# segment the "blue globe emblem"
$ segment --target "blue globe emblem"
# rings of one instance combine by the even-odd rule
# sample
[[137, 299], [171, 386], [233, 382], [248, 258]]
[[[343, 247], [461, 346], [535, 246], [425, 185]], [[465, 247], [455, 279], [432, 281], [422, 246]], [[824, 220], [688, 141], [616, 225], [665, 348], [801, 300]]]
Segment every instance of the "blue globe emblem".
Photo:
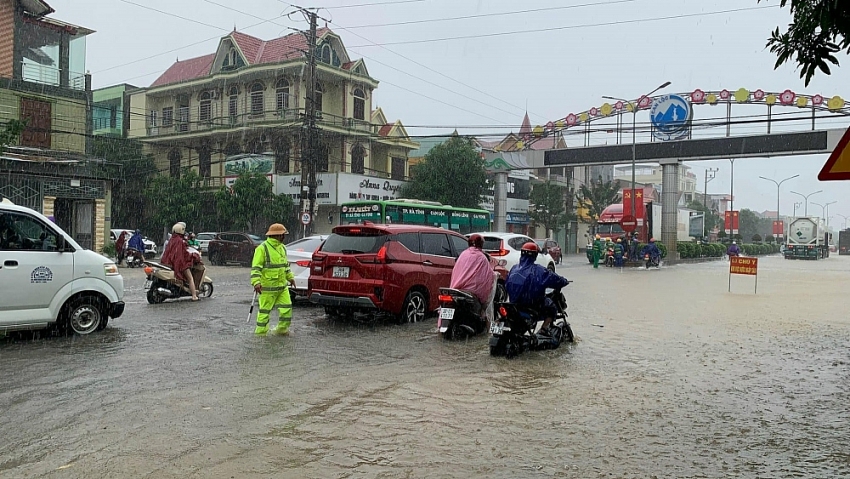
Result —
[[656, 99], [653, 103], [650, 113], [651, 122], [653, 127], [653, 133], [656, 138], [662, 141], [667, 141], [676, 140], [687, 138], [690, 132], [692, 115], [693, 111], [690, 103], [682, 97], [678, 95], [666, 95]]

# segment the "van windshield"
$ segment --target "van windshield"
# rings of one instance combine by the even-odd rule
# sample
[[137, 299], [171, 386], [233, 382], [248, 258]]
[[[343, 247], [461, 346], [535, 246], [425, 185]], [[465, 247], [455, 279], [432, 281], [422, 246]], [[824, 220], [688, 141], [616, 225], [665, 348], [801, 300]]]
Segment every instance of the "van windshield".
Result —
[[625, 233], [620, 224], [618, 223], [602, 223], [598, 225], [597, 232], [599, 234], [612, 234], [617, 235]]
[[328, 253], [355, 254], [372, 254], [377, 253], [387, 240], [387, 234], [379, 234], [365, 235], [361, 233], [355, 234], [340, 234], [334, 233], [329, 236], [322, 247], [321, 251]]

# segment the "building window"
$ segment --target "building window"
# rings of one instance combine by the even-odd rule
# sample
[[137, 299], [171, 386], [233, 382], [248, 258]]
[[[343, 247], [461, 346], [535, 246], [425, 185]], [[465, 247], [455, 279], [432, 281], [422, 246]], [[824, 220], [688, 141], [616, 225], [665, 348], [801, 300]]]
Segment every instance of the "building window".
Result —
[[399, 180], [401, 181], [405, 180], [405, 158], [392, 157], [392, 161], [391, 170], [391, 178], [395, 180]]
[[168, 155], [170, 176], [174, 178], [180, 178], [181, 160], [181, 155], [178, 149], [172, 149]]
[[185, 132], [189, 131], [189, 105], [184, 105], [179, 107], [178, 112], [178, 126], [180, 132]]
[[171, 127], [173, 124], [173, 107], [166, 107], [162, 109], [162, 127]]
[[228, 115], [233, 119], [237, 118], [238, 112], [238, 89], [236, 86], [232, 86], [229, 90]]
[[202, 122], [207, 122], [211, 120], [211, 96], [210, 92], [202, 92], [199, 98], [199, 120]]
[[289, 141], [283, 138], [281, 138], [276, 141], [274, 146], [275, 168], [275, 174], [285, 174], [290, 172], [290, 151], [291, 147]]
[[52, 104], [48, 102], [27, 98], [21, 98], [20, 103], [20, 119], [26, 122], [26, 126], [22, 132], [20, 144], [23, 146], [39, 148], [51, 148], [52, 110]]
[[264, 85], [260, 82], [255, 82], [250, 89], [250, 107], [251, 115], [262, 115], [264, 112]]
[[365, 150], [359, 143], [352, 148], [351, 153], [351, 172], [357, 174], [363, 174], [365, 171]]
[[289, 82], [285, 79], [279, 79], [276, 85], [276, 108], [278, 113], [282, 113], [289, 108], [289, 104], [290, 86]]
[[329, 44], [325, 43], [322, 47], [321, 54], [321, 61], [327, 64], [331, 64], [332, 60], [332, 50]]
[[211, 149], [207, 146], [203, 146], [198, 149], [199, 163], [199, 173], [201, 177], [205, 177], [207, 178], [211, 176]]
[[150, 113], [150, 127], [157, 127], [158, 125], [158, 120], [157, 116], [158, 112], [157, 110], [151, 110]]
[[315, 108], [316, 112], [323, 112], [323, 90], [321, 84], [317, 82], [316, 85], [315, 96], [314, 94]]
[[365, 95], [362, 89], [358, 88], [354, 90], [354, 118], [358, 120], [365, 120]]

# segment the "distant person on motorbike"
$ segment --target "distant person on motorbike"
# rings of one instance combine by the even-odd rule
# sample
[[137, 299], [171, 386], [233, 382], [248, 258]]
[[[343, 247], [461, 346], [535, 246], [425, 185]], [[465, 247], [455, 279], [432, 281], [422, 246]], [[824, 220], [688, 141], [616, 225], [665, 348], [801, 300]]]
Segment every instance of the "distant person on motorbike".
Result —
[[642, 248], [641, 255], [644, 256], [649, 255], [653, 262], [658, 263], [661, 257], [661, 253], [656, 243], [655, 238], [650, 238], [649, 243]]
[[193, 302], [198, 300], [197, 290], [191, 270], [192, 268], [200, 259], [188, 251], [188, 244], [184, 238], [185, 226], [183, 223], [176, 223], [172, 229], [172, 235], [162, 255], [160, 262], [173, 270], [176, 278], [186, 283], [191, 293]]
[[126, 255], [127, 239], [127, 231], [122, 231], [118, 237], [115, 243], [116, 253], [116, 258], [119, 265]]
[[133, 235], [130, 239], [128, 244], [128, 248], [133, 249], [144, 255], [145, 248], [141, 231], [137, 229], [133, 234]]
[[197, 241], [196, 236], [194, 232], [190, 232], [188, 236], [188, 238], [187, 242], [189, 246], [189, 247], [194, 248], [198, 250], [200, 250], [200, 244], [198, 240]]
[[622, 242], [624, 241], [619, 237], [614, 245], [614, 250], [615, 266], [619, 267], [623, 267], [624, 250]]
[[731, 257], [734, 256], [740, 256], [741, 252], [739, 247], [737, 245], [736, 241], [733, 241], [731, 245], [729, 247], [727, 251], [727, 255]]
[[639, 238], [637, 232], [632, 232], [629, 244], [629, 257], [631, 261], [639, 261], [638, 254]]
[[494, 287], [494, 271], [489, 258], [483, 250], [484, 240], [480, 234], [473, 234], [468, 239], [469, 247], [460, 254], [453, 268], [450, 283], [450, 288], [466, 291], [473, 294], [480, 303], [480, 313], [486, 313], [488, 309], [488, 302], [492, 302], [491, 294]]
[[541, 330], [547, 330], [557, 313], [557, 309], [553, 301], [546, 296], [546, 288], [559, 289], [569, 284], [567, 279], [536, 263], [540, 248], [533, 242], [529, 242], [522, 245], [520, 262], [510, 270], [506, 284], [506, 288], [511, 302], [521, 306], [529, 306], [539, 310], [545, 321]]

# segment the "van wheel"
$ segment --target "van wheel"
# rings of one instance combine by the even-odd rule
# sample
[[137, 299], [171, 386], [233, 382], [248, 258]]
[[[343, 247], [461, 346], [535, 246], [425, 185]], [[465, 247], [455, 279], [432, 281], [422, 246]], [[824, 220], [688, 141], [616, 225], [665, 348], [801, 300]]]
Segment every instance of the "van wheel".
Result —
[[424, 320], [427, 305], [427, 301], [423, 293], [419, 291], [411, 291], [408, 294], [404, 302], [401, 314], [399, 320], [400, 324], [420, 322]]
[[83, 296], [70, 303], [67, 308], [66, 324], [69, 331], [79, 335], [87, 335], [101, 329], [101, 323], [105, 326], [104, 315], [98, 298], [91, 296]]

